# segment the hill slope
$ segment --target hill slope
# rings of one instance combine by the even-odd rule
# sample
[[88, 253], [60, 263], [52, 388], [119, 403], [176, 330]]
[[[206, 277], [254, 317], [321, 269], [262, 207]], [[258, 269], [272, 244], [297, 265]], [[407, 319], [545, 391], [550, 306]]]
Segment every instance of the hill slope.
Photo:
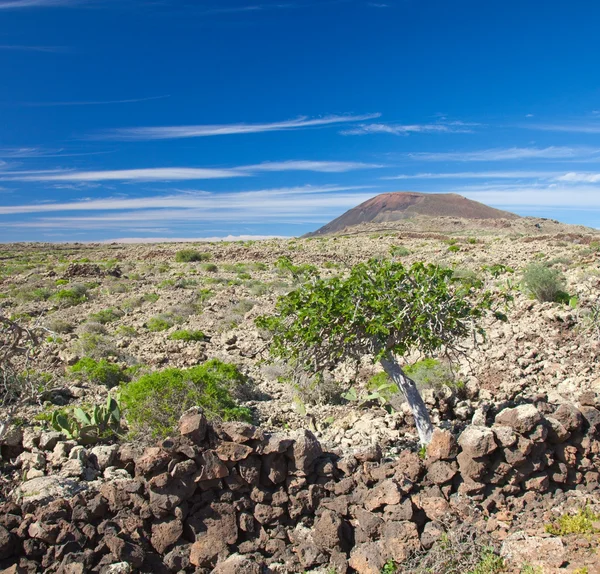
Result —
[[370, 199], [345, 213], [314, 232], [306, 235], [311, 236], [337, 233], [347, 228], [367, 223], [384, 223], [404, 220], [415, 216], [438, 217], [456, 217], [464, 219], [490, 220], [495, 219], [519, 219], [520, 217], [513, 213], [496, 209], [453, 193], [441, 194], [410, 192], [393, 192], [381, 194]]

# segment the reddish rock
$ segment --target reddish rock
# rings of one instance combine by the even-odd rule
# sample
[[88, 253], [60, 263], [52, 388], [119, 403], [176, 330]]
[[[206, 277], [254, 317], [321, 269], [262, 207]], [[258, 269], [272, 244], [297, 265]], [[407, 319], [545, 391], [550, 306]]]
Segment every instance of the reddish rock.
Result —
[[497, 447], [494, 434], [492, 430], [486, 427], [468, 426], [461, 434], [457, 442], [461, 446], [463, 453], [473, 458], [479, 458], [491, 454]]
[[379, 574], [385, 565], [386, 561], [378, 543], [373, 542], [357, 545], [352, 549], [348, 563], [351, 568], [355, 570], [359, 574]]
[[440, 485], [451, 481], [458, 471], [457, 466], [455, 462], [451, 463], [446, 461], [438, 460], [430, 465], [427, 472], [427, 478], [436, 484]]
[[373, 444], [353, 451], [353, 455], [356, 460], [361, 463], [368, 462], [379, 462], [383, 456], [381, 448], [379, 444]]
[[262, 471], [264, 476], [271, 482], [274, 484], [279, 484], [285, 482], [287, 475], [287, 464], [285, 455], [272, 453], [263, 457]]
[[487, 470], [488, 458], [474, 458], [465, 452], [461, 452], [457, 458], [461, 475], [472, 479], [477, 480], [483, 477]]
[[135, 464], [136, 470], [136, 474], [146, 476], [160, 471], [166, 468], [171, 459], [170, 455], [159, 447], [152, 447], [145, 450], [143, 455], [138, 459], [137, 459]]
[[221, 562], [213, 569], [211, 574], [261, 574], [263, 570], [261, 566], [248, 557], [237, 554], [230, 556], [225, 560]]
[[238, 462], [248, 457], [253, 451], [252, 447], [232, 442], [222, 442], [215, 451], [219, 459], [223, 461], [234, 462]]
[[296, 470], [305, 474], [310, 473], [315, 461], [322, 453], [321, 445], [312, 432], [304, 429], [298, 432], [291, 450], [291, 456]]
[[153, 523], [151, 528], [152, 534], [151, 539], [151, 543], [154, 548], [159, 554], [163, 554], [181, 538], [183, 531], [183, 523], [177, 519], [172, 519]]
[[0, 526], [0, 560], [3, 560], [9, 558], [14, 555], [17, 550], [17, 546], [16, 541], [14, 537], [4, 526]]
[[506, 408], [497, 415], [495, 419], [496, 424], [509, 426], [518, 433], [524, 434], [529, 432], [541, 422], [542, 418], [540, 413], [534, 405], [529, 404], [525, 404], [514, 408]]
[[567, 560], [566, 549], [562, 541], [559, 537], [548, 537], [530, 536], [523, 532], [519, 531], [509, 535], [502, 545], [501, 555], [515, 564], [527, 564], [533, 567], [552, 568], [560, 568]]
[[244, 444], [252, 440], [264, 440], [264, 432], [260, 429], [248, 423], [231, 421], [233, 422], [221, 422], [217, 424], [213, 424], [214, 429], [220, 437], [237, 443]]
[[244, 481], [251, 485], [255, 486], [259, 484], [262, 464], [261, 459], [257, 456], [252, 455], [239, 462], [238, 467], [240, 475]]
[[145, 554], [142, 548], [116, 536], [106, 536], [104, 541], [117, 562], [128, 562], [135, 568], [140, 568], [144, 562]]
[[386, 522], [383, 526], [381, 544], [386, 551], [385, 560], [391, 559], [398, 563], [404, 562], [412, 552], [416, 551], [420, 547], [419, 534], [416, 524], [407, 521], [403, 522]]
[[399, 503], [402, 497], [399, 487], [396, 481], [389, 479], [384, 481], [371, 490], [367, 496], [364, 505], [367, 510], [372, 511], [387, 505], [394, 505]]
[[217, 536], [204, 533], [199, 536], [190, 549], [189, 561], [193, 566], [202, 567], [212, 566], [219, 555], [226, 555], [228, 552], [227, 546], [223, 539]]
[[427, 446], [427, 458], [428, 462], [434, 462], [440, 460], [448, 460], [454, 458], [458, 451], [456, 440], [452, 433], [446, 429], [435, 428], [430, 442]]
[[283, 508], [258, 503], [255, 507], [254, 512], [254, 516], [259, 523], [264, 525], [273, 523], [279, 519], [285, 514], [285, 510]]
[[570, 432], [578, 432], [582, 428], [584, 420], [582, 413], [573, 405], [569, 403], [566, 403], [559, 406], [552, 416], [557, 420]]
[[180, 434], [197, 444], [201, 444], [204, 440], [206, 436], [207, 422], [206, 418], [202, 412], [195, 412], [191, 411], [186, 413], [180, 418], [179, 425], [179, 430]]
[[313, 539], [319, 548], [331, 550], [336, 548], [340, 549], [344, 546], [343, 539], [343, 521], [336, 513], [330, 510], [325, 510], [315, 522], [313, 528]]
[[229, 473], [227, 466], [219, 459], [215, 452], [210, 450], [202, 453], [199, 458], [198, 463], [199, 469], [194, 478], [195, 482], [207, 481], [226, 477]]

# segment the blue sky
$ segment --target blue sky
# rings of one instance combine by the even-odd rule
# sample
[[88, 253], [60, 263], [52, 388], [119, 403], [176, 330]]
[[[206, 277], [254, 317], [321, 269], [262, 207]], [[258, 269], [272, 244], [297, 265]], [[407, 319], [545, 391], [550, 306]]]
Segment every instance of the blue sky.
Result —
[[600, 228], [600, 3], [592, 1], [478, 0], [214, 0], [0, 0], [0, 241], [92, 241], [125, 238], [147, 239], [240, 236], [298, 235], [314, 229], [370, 197], [385, 191], [453, 192], [524, 215], [536, 215]]

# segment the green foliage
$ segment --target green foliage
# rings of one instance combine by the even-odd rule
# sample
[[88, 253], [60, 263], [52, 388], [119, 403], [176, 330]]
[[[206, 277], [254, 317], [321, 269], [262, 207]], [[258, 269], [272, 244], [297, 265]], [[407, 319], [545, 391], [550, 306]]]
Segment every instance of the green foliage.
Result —
[[392, 560], [388, 560], [383, 567], [381, 571], [381, 574], [392, 574], [398, 572], [398, 566], [395, 561]]
[[589, 536], [600, 531], [593, 525], [600, 520], [600, 514], [596, 514], [587, 506], [586, 506], [573, 515], [567, 514], [562, 515], [553, 523], [546, 525], [545, 530], [552, 535], [561, 536], [565, 536], [571, 534], [576, 534]]
[[315, 266], [308, 264], [294, 265], [291, 259], [286, 256], [281, 256], [275, 263], [275, 267], [279, 272], [291, 274], [292, 278], [296, 281], [305, 281], [318, 275], [318, 271]]
[[134, 337], [138, 334], [136, 330], [133, 326], [121, 325], [116, 329], [116, 334], [121, 336], [128, 337]]
[[115, 399], [109, 396], [105, 405], [95, 406], [87, 412], [81, 408], [75, 408], [72, 413], [62, 410], [55, 410], [51, 417], [51, 425], [57, 431], [62, 433], [68, 440], [75, 440], [83, 444], [92, 444], [104, 440], [108, 440], [121, 433], [121, 427], [120, 423], [121, 417], [120, 407]]
[[453, 253], [455, 252], [459, 252], [460, 250], [460, 246], [453, 244], [448, 246], [448, 251]]
[[170, 316], [164, 314], [154, 317], [150, 318], [146, 323], [146, 327], [149, 331], [153, 332], [157, 332], [166, 330], [173, 326], [174, 322]]
[[419, 388], [439, 388], [443, 385], [450, 386], [454, 386], [453, 379], [453, 375], [448, 364], [432, 358], [426, 358], [404, 368], [405, 373], [412, 379], [413, 379]]
[[514, 268], [510, 267], [503, 264], [494, 264], [490, 266], [484, 266], [482, 269], [489, 272], [494, 278], [498, 278], [501, 275], [506, 274], [510, 274], [514, 273]]
[[61, 334], [65, 334], [69, 333], [73, 331], [73, 324], [68, 321], [59, 318], [49, 317], [45, 322], [45, 326], [49, 331]]
[[69, 281], [65, 279], [59, 279], [55, 281], [55, 285], [57, 286], [61, 286], [68, 285]]
[[52, 299], [58, 302], [62, 306], [75, 306], [87, 300], [87, 288], [83, 285], [77, 284], [68, 289], [61, 289], [52, 296]]
[[212, 263], [206, 263], [201, 266], [201, 267], [205, 272], [209, 272], [211, 273], [216, 272], [218, 271], [218, 267], [216, 264]]
[[538, 567], [535, 567], [528, 564], [524, 564], [520, 571], [520, 574], [544, 574], [542, 568]]
[[98, 359], [105, 358], [111, 356], [118, 356], [118, 352], [111, 340], [104, 336], [104, 335], [92, 333], [83, 333], [74, 346], [75, 350], [79, 355]]
[[206, 261], [210, 260], [211, 256], [209, 253], [203, 253], [196, 250], [190, 249], [185, 249], [177, 252], [175, 258], [175, 262], [189, 262]]
[[410, 251], [405, 247], [400, 245], [396, 246], [392, 246], [390, 249], [390, 256], [394, 258], [407, 256], [410, 255]]
[[202, 331], [198, 330], [193, 331], [185, 330], [178, 330], [170, 334], [169, 339], [173, 340], [190, 341], [206, 341], [206, 336]]
[[104, 385], [110, 388], [114, 387], [121, 383], [129, 380], [129, 378], [118, 365], [108, 362], [105, 358], [97, 361], [89, 357], [84, 357], [78, 361], [70, 368], [72, 374], [83, 375], [91, 382]]
[[104, 325], [112, 322], [122, 317], [123, 315], [122, 311], [113, 308], [109, 308], [89, 315], [89, 320], [95, 321]]
[[143, 300], [147, 302], [151, 302], [152, 303], [157, 302], [160, 297], [160, 295], [156, 293], [148, 293], [143, 295]]
[[386, 373], [382, 372], [371, 377], [368, 382], [366, 392], [359, 392], [355, 386], [349, 387], [351, 388], [340, 396], [345, 399], [351, 402], [357, 402], [359, 407], [373, 401], [377, 402], [382, 406], [388, 405], [390, 398], [399, 391], [398, 386], [390, 380]]
[[247, 380], [235, 366], [214, 359], [195, 367], [185, 370], [173, 368], [145, 375], [123, 387], [120, 394], [120, 399], [124, 408], [126, 419], [135, 432], [148, 432], [154, 437], [164, 437], [174, 432], [180, 417], [185, 411], [194, 406], [202, 407], [207, 417], [228, 420], [238, 420], [251, 421], [251, 414], [249, 409], [239, 406], [234, 397], [242, 388]]
[[273, 356], [289, 360], [310, 372], [318, 372], [335, 366], [347, 358], [359, 360], [366, 354], [372, 354], [377, 361], [390, 353], [403, 356], [415, 348], [426, 354], [455, 346], [457, 340], [467, 336], [474, 329], [479, 333], [484, 332], [473, 325], [492, 304], [491, 295], [487, 293], [477, 294], [473, 286], [453, 280], [453, 271], [430, 264], [416, 263], [407, 269], [399, 262], [372, 259], [368, 262], [355, 265], [347, 277], [317, 278], [278, 299], [275, 316], [261, 316], [256, 321], [257, 326], [273, 333], [270, 349]]
[[506, 565], [504, 559], [495, 552], [492, 548], [484, 549], [480, 562], [471, 570], [466, 574], [497, 574], [506, 571]]
[[[524, 270], [522, 279], [524, 287], [538, 300], [544, 302], [556, 302], [565, 298], [565, 278], [559, 270], [550, 268], [546, 263], [534, 263], [528, 265]], [[568, 301], [568, 295], [566, 297]]]

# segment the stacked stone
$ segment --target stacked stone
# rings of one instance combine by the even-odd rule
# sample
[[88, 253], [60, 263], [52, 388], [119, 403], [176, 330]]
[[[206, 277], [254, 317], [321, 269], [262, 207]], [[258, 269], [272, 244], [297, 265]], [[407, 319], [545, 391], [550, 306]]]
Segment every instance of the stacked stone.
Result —
[[[424, 461], [416, 452], [406, 450], [393, 460], [384, 460], [377, 445], [343, 456], [323, 452], [318, 440], [307, 430], [286, 435], [268, 434], [247, 423], [208, 423], [201, 411], [186, 413], [180, 423], [180, 435], [138, 454], [130, 445], [86, 451], [86, 457], [111, 480], [86, 482], [68, 475], [32, 476], [14, 492], [13, 501], [0, 506], [0, 567], [10, 572], [59, 572], [64, 574], [138, 572], [294, 573], [318, 568], [363, 574], [378, 574], [388, 559], [401, 562], [417, 549], [430, 547], [441, 535], [440, 521], [448, 522], [452, 516], [468, 517], [474, 503], [487, 514], [513, 500], [554, 490], [597, 488], [599, 471], [597, 430], [600, 425], [600, 412], [592, 405], [533, 406], [527, 404], [499, 411], [492, 426], [470, 425], [456, 438], [447, 430], [436, 430]], [[79, 447], [72, 445], [65, 463], [80, 470], [81, 455], [69, 458]], [[40, 443], [35, 449], [24, 454], [39, 454]]]

